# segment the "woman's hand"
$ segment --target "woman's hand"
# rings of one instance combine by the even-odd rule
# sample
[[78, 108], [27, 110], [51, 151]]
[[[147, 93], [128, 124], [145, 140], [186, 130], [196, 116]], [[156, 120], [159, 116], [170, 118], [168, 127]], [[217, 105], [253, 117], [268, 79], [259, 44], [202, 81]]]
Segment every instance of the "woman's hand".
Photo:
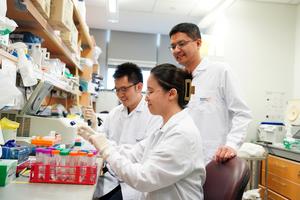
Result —
[[86, 140], [90, 141], [89, 140], [90, 136], [97, 134], [98, 133], [91, 128], [91, 127], [84, 125], [80, 126], [79, 126], [77, 130], [77, 134], [79, 135]]
[[79, 126], [77, 132], [77, 134], [84, 138], [84, 139], [88, 141], [99, 151], [102, 156], [104, 160], [109, 156], [110, 152], [110, 146], [108, 140], [105, 135], [104, 133], [94, 131], [93, 129], [88, 126]]

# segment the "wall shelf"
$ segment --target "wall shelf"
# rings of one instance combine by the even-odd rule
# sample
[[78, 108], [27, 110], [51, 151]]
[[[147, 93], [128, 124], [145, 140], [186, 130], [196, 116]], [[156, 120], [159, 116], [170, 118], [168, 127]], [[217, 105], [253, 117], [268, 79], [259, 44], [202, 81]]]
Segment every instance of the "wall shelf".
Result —
[[83, 49], [87, 48], [92, 49], [93, 47], [93, 43], [91, 37], [89, 33], [87, 24], [83, 20], [80, 14], [79, 10], [77, 6], [74, 2], [74, 0], [73, 0], [74, 10], [73, 8], [74, 13], [73, 15], [73, 19], [79, 30], [79, 34], [81, 35], [81, 45], [83, 48]]
[[0, 50], [0, 58], [3, 57], [12, 61], [16, 63], [18, 61], [16, 57], [1, 49]]
[[7, 17], [11, 18], [11, 19], [15, 20], [19, 27], [23, 31], [29, 31], [36, 34], [44, 39], [42, 46], [47, 48], [50, 52], [51, 57], [60, 59], [67, 64], [67, 66], [77, 69], [82, 70], [78, 62], [76, 62], [75, 55], [71, 53], [67, 47], [62, 41], [59, 36], [56, 35], [54, 30], [43, 17], [32, 3], [30, 0], [22, 0], [22, 5], [26, 5], [26, 9], [22, 10], [15, 5], [15, 1], [7, 1]]
[[49, 82], [54, 86], [57, 88], [65, 91], [75, 95], [79, 95], [82, 93], [78, 90], [73, 90], [70, 85], [66, 82], [62, 80], [60, 80], [56, 77], [52, 77], [54, 76], [47, 73], [43, 72], [40, 70], [36, 69], [34, 72], [36, 77], [41, 80]]
[[[79, 55], [71, 52], [67, 46], [61, 39], [57, 32], [40, 13], [31, 0], [7, 0], [7, 17], [14, 20], [19, 26], [16, 30], [16, 32], [27, 31], [37, 35], [42, 38], [43, 38], [42, 47], [46, 48], [50, 53], [50, 58], [57, 58], [64, 62], [73, 74], [77, 77], [83, 78], [86, 80], [90, 80], [92, 75], [92, 70], [85, 66], [81, 66], [79, 57], [92, 58], [95, 42], [90, 35], [88, 27], [86, 23], [83, 19], [80, 13], [77, 5], [74, 0], [72, 0], [73, 4], [73, 20], [78, 32], [78, 46], [80, 45], [82, 49]], [[38, 70], [35, 73], [38, 79], [50, 82], [52, 84], [57, 88], [76, 95], [76, 105], [84, 105], [86, 106], [90, 104], [90, 94], [81, 92], [77, 89], [72, 89], [68, 82], [61, 80], [54, 76]]]

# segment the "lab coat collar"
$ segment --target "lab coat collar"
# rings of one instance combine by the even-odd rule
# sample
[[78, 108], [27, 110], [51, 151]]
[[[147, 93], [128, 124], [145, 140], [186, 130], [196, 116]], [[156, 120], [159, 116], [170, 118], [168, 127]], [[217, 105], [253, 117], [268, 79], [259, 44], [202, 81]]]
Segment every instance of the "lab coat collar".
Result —
[[201, 62], [199, 64], [192, 73], [193, 78], [194, 77], [201, 71], [203, 71], [207, 69], [209, 61], [208, 62], [208, 58], [202, 58]]
[[187, 113], [186, 109], [183, 109], [183, 110], [177, 113], [170, 118], [165, 125], [161, 128], [161, 132], [163, 132], [167, 131], [167, 130], [175, 125], [185, 117]]
[[[142, 112], [145, 105], [146, 104], [145, 97], [143, 96], [136, 108], [129, 114], [130, 117], [132, 114], [132, 113], [137, 112]], [[122, 107], [123, 106], [122, 108], [122, 112], [127, 114], [128, 116], [128, 113], [127, 106], [126, 108], [123, 104]]]

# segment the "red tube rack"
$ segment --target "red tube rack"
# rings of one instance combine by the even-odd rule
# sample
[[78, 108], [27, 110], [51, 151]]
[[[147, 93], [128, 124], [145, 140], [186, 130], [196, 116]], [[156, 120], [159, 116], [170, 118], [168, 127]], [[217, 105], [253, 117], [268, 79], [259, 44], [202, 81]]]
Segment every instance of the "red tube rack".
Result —
[[32, 183], [47, 183], [70, 184], [76, 184], [93, 185], [96, 183], [97, 177], [97, 166], [64, 166], [50, 165], [46, 165], [39, 163], [32, 163], [31, 165], [30, 180], [28, 180]]

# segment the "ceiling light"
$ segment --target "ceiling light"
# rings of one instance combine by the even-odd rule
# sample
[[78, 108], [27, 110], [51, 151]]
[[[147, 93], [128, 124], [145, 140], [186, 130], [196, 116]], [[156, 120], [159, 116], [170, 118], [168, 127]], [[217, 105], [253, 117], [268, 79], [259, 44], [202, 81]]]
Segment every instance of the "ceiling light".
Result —
[[117, 11], [117, 0], [110, 0], [108, 1], [109, 5], [109, 12], [114, 13], [118, 12]]
[[106, 0], [106, 6], [108, 21], [113, 23], [117, 23], [119, 20], [119, 11], [118, 0]]

